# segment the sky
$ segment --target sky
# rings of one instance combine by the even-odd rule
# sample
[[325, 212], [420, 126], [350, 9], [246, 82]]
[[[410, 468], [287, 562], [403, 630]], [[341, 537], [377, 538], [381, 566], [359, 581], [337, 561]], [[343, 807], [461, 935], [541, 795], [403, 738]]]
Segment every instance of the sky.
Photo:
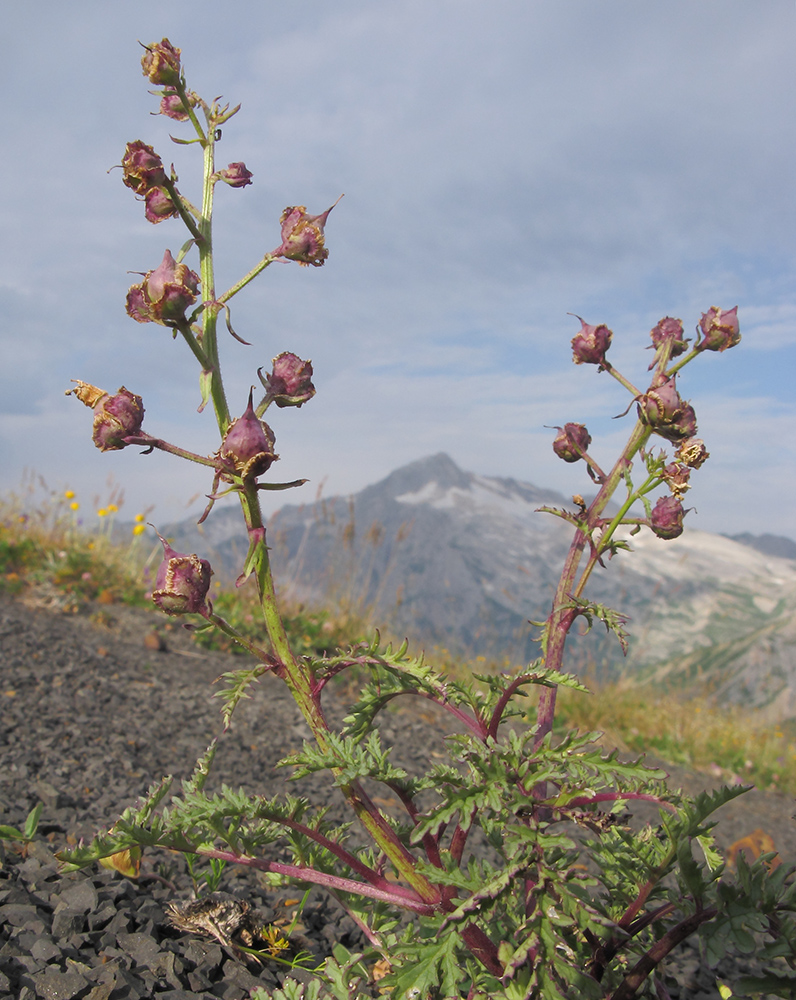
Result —
[[134, 448], [102, 455], [91, 443], [91, 412], [63, 393], [78, 378], [114, 392], [121, 384], [144, 398], [147, 432], [204, 455], [219, 447], [212, 411], [199, 414], [198, 365], [184, 344], [162, 326], [134, 323], [123, 309], [127, 288], [188, 238], [178, 219], [151, 225], [117, 169], [127, 142], [141, 138], [176, 167], [181, 192], [198, 201], [202, 162], [196, 146], [174, 144], [169, 135], [191, 137], [188, 127], [154, 114], [159, 104], [140, 68], [141, 43], [168, 37], [181, 51], [189, 89], [243, 106], [222, 131], [216, 163], [245, 162], [254, 184], [239, 191], [219, 185], [214, 219], [217, 291], [230, 286], [280, 241], [279, 218], [284, 206], [301, 205], [318, 214], [345, 193], [325, 227], [329, 259], [322, 269], [277, 263], [231, 301], [233, 325], [249, 348], [222, 333], [222, 368], [232, 411], [242, 412], [257, 369], [286, 349], [313, 361], [317, 396], [300, 409], [268, 410], [280, 458], [266, 476], [271, 481], [310, 480], [300, 491], [266, 494], [266, 509], [360, 489], [406, 463], [443, 450], [469, 472], [514, 478], [571, 494], [590, 490], [582, 463], [567, 465], [553, 455], [551, 426], [584, 422], [593, 436], [592, 454], [603, 467], [612, 464], [633, 424], [628, 391], [593, 366], [573, 366], [570, 342], [584, 319], [613, 329], [612, 363], [633, 383], [645, 389], [650, 329], [665, 315], [681, 318], [689, 334], [709, 306], [738, 307], [743, 341], [730, 352], [703, 354], [679, 376], [679, 391], [694, 407], [711, 459], [692, 478], [687, 525], [709, 531], [783, 534], [795, 539], [796, 358], [794, 69], [796, 6], [791, 0], [432, 0], [326, 0], [110, 4], [105, 0], [1, 2], [0, 63], [5, 116], [0, 182], [0, 493], [17, 490], [34, 473], [53, 491], [75, 490], [87, 518], [115, 487], [123, 489], [125, 518], [143, 510], [156, 525], [200, 511], [212, 484], [204, 467]]

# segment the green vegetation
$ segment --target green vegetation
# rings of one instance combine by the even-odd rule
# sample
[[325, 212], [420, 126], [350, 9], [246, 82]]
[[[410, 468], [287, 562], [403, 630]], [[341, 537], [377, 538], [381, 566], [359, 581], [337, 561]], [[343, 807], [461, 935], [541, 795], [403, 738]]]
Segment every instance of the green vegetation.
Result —
[[[748, 783], [796, 795], [796, 724], [770, 725], [759, 713], [733, 706], [716, 707], [708, 698], [689, 698], [687, 712], [674, 694], [622, 682], [602, 685], [589, 684], [590, 696], [565, 689], [560, 690], [556, 730], [562, 734], [569, 727], [605, 733], [605, 744], [638, 753], [651, 753], [663, 761], [707, 772], [724, 781]], [[129, 543], [113, 542], [111, 536], [112, 521], [119, 505], [112, 502], [97, 508], [79, 524], [81, 506], [71, 490], [61, 493], [44, 490], [44, 498], [36, 500], [37, 489], [0, 498], [0, 592], [16, 596], [39, 592], [54, 608], [75, 613], [91, 611], [92, 602], [148, 605], [147, 594], [153, 579], [152, 560], [160, 557], [160, 544], [153, 550], [143, 535], [143, 515], [138, 515]], [[344, 600], [330, 599], [328, 607], [311, 607], [288, 601], [284, 618], [291, 644], [298, 655], [324, 656], [372, 634], [367, 607], [349, 593]], [[213, 595], [214, 606], [246, 639], [262, 639], [258, 594], [249, 583], [242, 588], [221, 590]], [[482, 656], [464, 664], [445, 649], [430, 651], [429, 659], [459, 678], [471, 673], [486, 674], [513, 668], [510, 663], [488, 663]], [[243, 653], [230, 638], [214, 629], [195, 634], [195, 642], [204, 648]]]

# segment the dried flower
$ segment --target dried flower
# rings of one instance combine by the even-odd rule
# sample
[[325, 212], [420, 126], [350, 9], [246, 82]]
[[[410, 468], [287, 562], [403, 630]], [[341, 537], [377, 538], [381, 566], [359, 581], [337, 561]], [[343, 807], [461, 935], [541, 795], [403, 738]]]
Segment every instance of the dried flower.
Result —
[[97, 448], [103, 451], [123, 449], [127, 445], [126, 438], [140, 434], [144, 413], [144, 409], [141, 397], [130, 392], [124, 387], [120, 387], [116, 394], [111, 395], [92, 385], [78, 380], [72, 380], [77, 383], [76, 388], [67, 391], [66, 395], [73, 394], [87, 406], [93, 409], [94, 415], [92, 438]]
[[312, 381], [313, 370], [311, 361], [305, 361], [290, 352], [284, 352], [273, 360], [272, 372], [264, 377], [260, 374], [263, 369], [258, 369], [258, 374], [267, 394], [267, 398], [274, 401], [278, 407], [300, 406], [314, 396], [316, 391]]
[[683, 520], [686, 512], [683, 508], [681, 500], [674, 496], [664, 496], [659, 499], [650, 514], [649, 525], [653, 532], [660, 538], [669, 540], [678, 537], [683, 531]]
[[696, 349], [701, 351], [706, 350], [721, 352], [738, 344], [741, 339], [737, 314], [737, 306], [730, 310], [724, 311], [715, 306], [703, 313], [696, 332], [702, 332], [703, 338], [696, 343]]
[[170, 615], [178, 615], [188, 613], [198, 613], [206, 617], [213, 609], [207, 597], [213, 571], [208, 561], [193, 554], [188, 555], [175, 552], [162, 536], [158, 534], [164, 548], [164, 557], [158, 569], [154, 588], [151, 596], [153, 601], [161, 610]]
[[703, 441], [695, 437], [691, 437], [680, 443], [676, 452], [676, 456], [680, 462], [693, 469], [699, 469], [710, 456]]
[[308, 216], [305, 206], [288, 207], [284, 210], [280, 219], [281, 227], [282, 243], [273, 253], [273, 257], [283, 257], [296, 261], [303, 266], [312, 265], [318, 267], [323, 265], [328, 256], [324, 241], [324, 228], [329, 214], [335, 206], [334, 205], [318, 216]]
[[566, 423], [563, 428], [557, 428], [559, 432], [555, 438], [553, 444], [554, 451], [558, 457], [569, 463], [573, 463], [583, 458], [590, 444], [592, 439], [585, 425], [574, 423]]
[[224, 170], [218, 171], [217, 177], [233, 188], [241, 188], [251, 184], [252, 173], [248, 170], [243, 162], [232, 162]]
[[673, 462], [666, 465], [662, 471], [662, 477], [668, 486], [672, 494], [680, 500], [690, 487], [689, 482], [691, 470], [688, 466], [677, 462]]
[[602, 366], [606, 364], [605, 355], [611, 343], [613, 333], [604, 325], [591, 326], [585, 323], [581, 317], [576, 316], [582, 324], [581, 331], [572, 339], [573, 359], [576, 364], [596, 364]]
[[696, 417], [692, 406], [683, 402], [675, 386], [675, 376], [652, 388], [638, 399], [638, 414], [641, 421], [667, 440], [678, 442], [693, 435], [696, 431]]
[[252, 404], [252, 392], [250, 391], [248, 406], [242, 415], [233, 421], [226, 433], [219, 452], [221, 458], [230, 459], [234, 465], [237, 474], [243, 478], [256, 477], [264, 473], [278, 457], [274, 452], [275, 436], [269, 426], [257, 417]]
[[653, 345], [656, 350], [667, 342], [671, 344], [669, 357], [673, 358], [685, 352], [688, 346], [688, 341], [683, 337], [684, 331], [682, 320], [666, 317], [660, 320], [650, 333]]
[[199, 284], [199, 276], [182, 263], [178, 264], [171, 255], [170, 250], [166, 250], [161, 264], [153, 271], [147, 272], [142, 283], [131, 287], [128, 292], [126, 304], [128, 315], [138, 322], [157, 322], [165, 325], [171, 322], [184, 319], [186, 308], [196, 301]]
[[125, 154], [122, 159], [123, 183], [137, 194], [144, 195], [152, 188], [163, 184], [166, 178], [165, 170], [161, 159], [152, 147], [139, 140], [126, 144]]
[[173, 87], [180, 81], [180, 58], [181, 50], [173, 47], [168, 39], [164, 38], [160, 43], [153, 43], [145, 47], [145, 52], [141, 60], [143, 73], [153, 84]]

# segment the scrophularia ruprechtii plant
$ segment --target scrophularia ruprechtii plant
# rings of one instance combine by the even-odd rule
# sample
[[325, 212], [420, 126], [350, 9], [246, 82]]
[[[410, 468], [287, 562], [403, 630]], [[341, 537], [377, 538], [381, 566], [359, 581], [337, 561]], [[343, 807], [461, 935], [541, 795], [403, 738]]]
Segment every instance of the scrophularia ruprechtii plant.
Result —
[[[571, 509], [542, 508], [572, 524], [573, 540], [540, 638], [542, 654], [532, 664], [470, 684], [452, 680], [406, 649], [382, 645], [378, 637], [327, 657], [296, 656], [288, 643], [274, 589], [259, 492], [301, 485], [267, 480], [276, 459], [274, 431], [261, 418], [270, 405], [298, 408], [315, 396], [312, 364], [289, 350], [275, 355], [270, 372], [257, 371], [265, 395], [233, 419], [222, 377], [217, 322], [221, 314], [235, 340], [229, 303], [275, 260], [321, 267], [329, 257], [324, 231], [332, 208], [313, 216], [302, 205], [283, 210], [279, 245], [222, 294], [214, 286], [212, 194], [219, 181], [239, 190], [251, 185], [253, 174], [238, 160], [217, 171], [213, 162], [221, 126], [240, 110], [205, 100], [186, 88], [179, 51], [166, 39], [144, 48], [143, 73], [159, 88], [160, 113], [190, 129], [203, 161], [202, 196], [188, 202], [152, 147], [140, 140], [126, 145], [122, 180], [144, 203], [149, 221], [185, 225], [190, 235], [175, 259], [170, 252], [127, 293], [127, 312], [136, 322], [164, 324], [185, 341], [199, 368], [200, 408], [213, 404], [219, 442], [198, 455], [142, 430], [142, 400], [122, 387], [114, 396], [80, 381], [73, 392], [94, 411], [94, 441], [104, 451], [135, 444], [207, 466], [212, 483], [205, 519], [218, 495], [232, 493], [240, 500], [249, 545], [238, 582], [254, 578], [260, 598], [264, 638], [253, 643], [215, 612], [208, 598], [212, 569], [200, 555], [176, 553], [166, 540], [151, 599], [168, 615], [191, 617], [190, 627], [219, 629], [252, 654], [254, 665], [224, 676], [224, 728], [253, 683], [268, 674], [287, 685], [313, 736], [281, 763], [297, 777], [326, 772], [359, 824], [359, 846], [299, 798], [259, 798], [225, 787], [206, 793], [216, 740], [165, 811], [158, 811], [172, 783], [166, 778], [104, 833], [61, 854], [71, 869], [106, 859], [157, 846], [209, 860], [218, 874], [228, 862], [255, 870], [272, 883], [325, 886], [346, 907], [362, 932], [368, 954], [347, 956], [340, 946], [318, 971], [313, 996], [323, 1000], [372, 995], [371, 971], [377, 958], [384, 973], [378, 988], [401, 1000], [468, 996], [468, 1000], [567, 1000], [578, 997], [632, 1000], [652, 976], [646, 995], [668, 996], [663, 963], [674, 947], [698, 931], [712, 960], [748, 943], [747, 925], [760, 933], [758, 951], [764, 962], [796, 939], [793, 893], [781, 866], [770, 879], [764, 858], [751, 869], [739, 859], [737, 880], [728, 874], [709, 834], [709, 814], [744, 789], [726, 789], [691, 801], [661, 785], [662, 773], [602, 752], [591, 733], [552, 734], [558, 687], [587, 690], [563, 669], [566, 637], [575, 624], [601, 620], [626, 648], [625, 616], [589, 599], [585, 591], [593, 570], [631, 547], [632, 535], [650, 530], [664, 546], [683, 532], [683, 497], [708, 455], [691, 404], [682, 399], [676, 381], [685, 366], [708, 351], [723, 352], [740, 341], [736, 309], [711, 308], [702, 315], [692, 347], [678, 318], [663, 317], [652, 330], [649, 384], [639, 389], [606, 358], [613, 336], [607, 325], [584, 322], [572, 341], [573, 360], [607, 373], [623, 387], [637, 418], [617, 459], [604, 470], [592, 454], [593, 440], [584, 424], [571, 421], [556, 428], [554, 451], [564, 462], [583, 462], [597, 493], [590, 503], [575, 495]], [[388, 756], [373, 719], [397, 695], [419, 697], [451, 715], [450, 759], [413, 778]], [[352, 667], [369, 677], [339, 730], [332, 727], [321, 703], [329, 680]], [[624, 805], [638, 798], [661, 805], [661, 825], [638, 832], [625, 825]], [[523, 727], [517, 696], [538, 690], [535, 723]], [[493, 852], [488, 859], [469, 851], [475, 829]], [[402, 807], [400, 819], [383, 810], [387, 800]], [[183, 262], [189, 252], [198, 256], [197, 272]], [[264, 988], [252, 1000], [268, 1000]]]

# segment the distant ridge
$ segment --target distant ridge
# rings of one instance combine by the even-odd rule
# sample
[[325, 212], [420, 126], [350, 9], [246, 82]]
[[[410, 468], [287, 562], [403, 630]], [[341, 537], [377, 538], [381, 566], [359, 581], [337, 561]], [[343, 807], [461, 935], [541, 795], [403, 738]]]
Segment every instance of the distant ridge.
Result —
[[[407, 464], [351, 497], [329, 497], [309, 504], [285, 506], [270, 519], [268, 530], [278, 584], [306, 602], [357, 601], [374, 608], [374, 622], [385, 622], [417, 644], [442, 644], [451, 650], [514, 662], [528, 661], [538, 654], [530, 621], [545, 619], [572, 535], [572, 527], [562, 519], [538, 512], [539, 506], [570, 507], [570, 501], [557, 492], [507, 478], [481, 476], [461, 469], [447, 454], [439, 453]], [[773, 721], [796, 717], [796, 561], [782, 554], [781, 538], [774, 554], [745, 540], [687, 529], [680, 538], [666, 542], [645, 531], [628, 538], [633, 554], [621, 552], [591, 575], [588, 596], [630, 616], [630, 654], [624, 659], [615, 640], [597, 623], [589, 636], [573, 635], [568, 668], [673, 688], [713, 692], [717, 698], [765, 708]], [[239, 510], [231, 507], [214, 510], [200, 530], [189, 521], [166, 528], [177, 549], [199, 552], [234, 580], [248, 548]]]
[[796, 560], [796, 542], [788, 537], [769, 534], [755, 535], [747, 533], [723, 536], [750, 547], [762, 553], [779, 557]]

